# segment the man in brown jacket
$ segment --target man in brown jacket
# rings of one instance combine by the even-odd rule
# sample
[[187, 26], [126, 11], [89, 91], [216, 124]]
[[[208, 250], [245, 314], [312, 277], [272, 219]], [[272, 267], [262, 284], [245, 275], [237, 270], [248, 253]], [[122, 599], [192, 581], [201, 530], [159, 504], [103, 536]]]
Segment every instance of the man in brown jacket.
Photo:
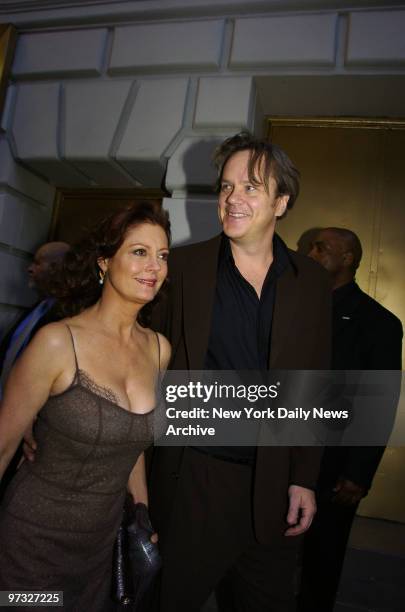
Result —
[[[319, 369], [329, 368], [330, 348], [330, 289], [327, 276], [314, 262], [289, 250], [275, 232], [276, 220], [292, 207], [298, 194], [299, 174], [287, 156], [280, 148], [242, 133], [224, 141], [217, 153], [219, 202], [217, 206], [224, 233], [208, 241], [175, 249], [169, 258], [170, 292], [159, 310], [156, 325], [172, 342], [172, 369], [211, 370]], [[201, 607], [215, 588], [220, 609], [241, 612], [289, 612], [295, 609], [296, 567], [301, 535], [308, 529], [315, 511], [314, 487], [317, 479], [321, 450], [309, 447], [201, 447], [155, 448], [150, 487], [150, 508], [159, 536], [164, 561], [160, 607], [162, 612], [197, 612]]]

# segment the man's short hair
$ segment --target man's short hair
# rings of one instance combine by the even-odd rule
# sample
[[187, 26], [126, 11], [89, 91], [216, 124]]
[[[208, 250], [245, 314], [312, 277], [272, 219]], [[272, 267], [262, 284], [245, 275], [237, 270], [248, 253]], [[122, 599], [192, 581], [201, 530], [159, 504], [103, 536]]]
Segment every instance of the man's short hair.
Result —
[[217, 168], [218, 174], [216, 189], [219, 193], [224, 168], [228, 160], [235, 154], [241, 151], [250, 151], [250, 157], [248, 165], [248, 177], [253, 185], [263, 184], [267, 193], [269, 192], [269, 179], [273, 176], [277, 185], [277, 196], [289, 195], [287, 208], [291, 209], [299, 193], [299, 172], [283, 149], [277, 145], [263, 140], [255, 139], [249, 132], [243, 131], [225, 140], [216, 150], [214, 154], [214, 162]]

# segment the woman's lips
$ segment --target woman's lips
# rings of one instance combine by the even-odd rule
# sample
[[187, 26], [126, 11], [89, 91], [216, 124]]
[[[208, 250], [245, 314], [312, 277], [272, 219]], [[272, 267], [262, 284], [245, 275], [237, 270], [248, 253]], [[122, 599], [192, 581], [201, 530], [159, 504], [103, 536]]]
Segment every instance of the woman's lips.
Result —
[[136, 278], [137, 281], [142, 284], [146, 285], [150, 287], [154, 287], [156, 285], [157, 281], [156, 279], [148, 279]]

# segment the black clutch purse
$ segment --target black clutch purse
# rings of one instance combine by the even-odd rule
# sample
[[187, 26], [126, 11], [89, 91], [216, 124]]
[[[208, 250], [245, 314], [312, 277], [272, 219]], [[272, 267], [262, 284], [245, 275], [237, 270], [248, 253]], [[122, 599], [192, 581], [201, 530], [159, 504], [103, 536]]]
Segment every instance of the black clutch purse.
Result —
[[132, 612], [141, 612], [146, 608], [152, 586], [162, 564], [157, 544], [151, 543], [150, 538], [154, 531], [149, 518], [147, 507], [142, 503], [134, 504], [131, 497], [127, 496], [124, 507], [123, 519], [116, 538], [113, 555], [112, 598], [122, 606], [130, 608]]

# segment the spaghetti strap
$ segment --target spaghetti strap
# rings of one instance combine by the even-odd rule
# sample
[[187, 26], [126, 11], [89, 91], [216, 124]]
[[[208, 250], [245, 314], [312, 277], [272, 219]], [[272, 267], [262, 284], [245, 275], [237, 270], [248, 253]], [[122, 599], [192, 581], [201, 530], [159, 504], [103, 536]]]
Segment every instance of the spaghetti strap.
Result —
[[155, 331], [158, 347], [158, 355], [159, 373], [161, 370], [161, 350], [160, 345], [159, 334], [156, 332]]
[[78, 376], [79, 370], [78, 362], [76, 352], [74, 338], [71, 330], [69, 325], [66, 325], [66, 326], [69, 331], [72, 342], [72, 345], [74, 354], [76, 370], [75, 373], [75, 378]]

